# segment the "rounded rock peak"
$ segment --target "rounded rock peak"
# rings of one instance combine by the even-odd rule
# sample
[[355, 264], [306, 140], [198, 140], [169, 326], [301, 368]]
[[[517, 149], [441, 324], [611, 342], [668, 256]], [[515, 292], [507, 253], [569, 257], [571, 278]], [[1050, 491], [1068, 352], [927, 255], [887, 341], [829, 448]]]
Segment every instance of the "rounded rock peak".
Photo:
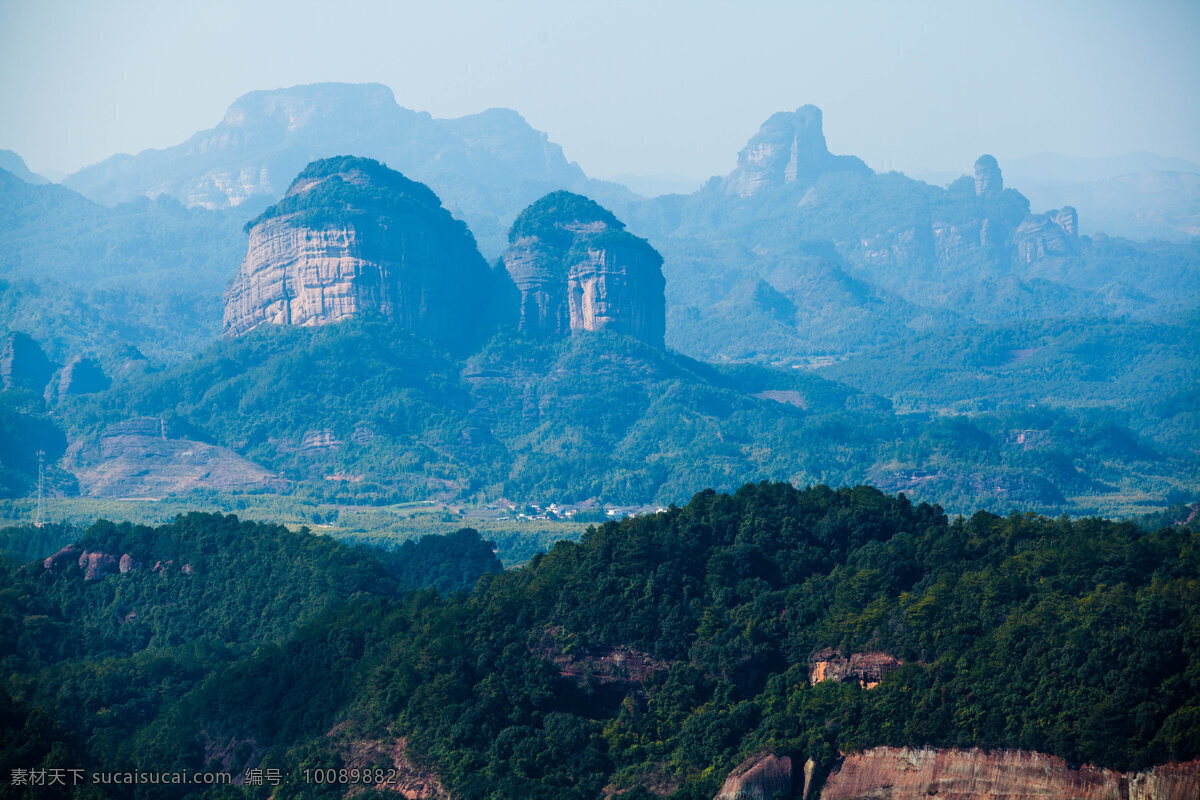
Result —
[[492, 275], [465, 223], [454, 218], [432, 190], [373, 159], [342, 156], [312, 162], [300, 172], [284, 197], [246, 225], [249, 238], [245, 259], [225, 293], [224, 334], [238, 336], [265, 324], [293, 326], [325, 325], [369, 314], [379, 315], [440, 346], [453, 349], [471, 347], [486, 331], [485, 314]]
[[349, 155], [316, 160], [310, 163], [297, 175], [282, 198], [244, 226], [247, 233], [262, 222], [287, 216], [296, 224], [312, 223], [319, 218], [333, 219], [344, 216], [369, 217], [391, 216], [397, 213], [416, 214], [438, 225], [450, 225], [455, 222], [435, 193], [425, 184], [411, 180], [377, 160]]
[[988, 195], [999, 194], [1003, 188], [1003, 182], [1001, 170], [995, 157], [989, 154], [983, 154], [976, 161], [974, 165], [974, 178], [976, 195]]
[[794, 113], [794, 117], [797, 123], [806, 127], [810, 127], [815, 126], [819, 128], [823, 125], [823, 113], [819, 107], [811, 104], [806, 104], [798, 108]]
[[295, 177], [284, 197], [309, 191], [316, 185], [336, 179], [353, 186], [372, 186], [408, 195], [413, 199], [427, 205], [440, 206], [440, 202], [435, 193], [424, 184], [409, 179], [401, 173], [374, 159], [348, 155], [344, 155], [312, 161]]
[[759, 133], [751, 141], [764, 138], [779, 138], [789, 141], [794, 138], [819, 141], [821, 151], [826, 147], [823, 132], [823, 114], [820, 108], [814, 105], [806, 104], [791, 112], [782, 111], [774, 114], [766, 120], [760, 128]]
[[608, 230], [623, 230], [625, 226], [612, 213], [591, 199], [565, 190], [548, 193], [530, 205], [519, 214], [509, 231], [508, 240], [511, 245], [524, 237], [535, 237], [548, 243], [568, 247], [578, 233], [596, 233]]

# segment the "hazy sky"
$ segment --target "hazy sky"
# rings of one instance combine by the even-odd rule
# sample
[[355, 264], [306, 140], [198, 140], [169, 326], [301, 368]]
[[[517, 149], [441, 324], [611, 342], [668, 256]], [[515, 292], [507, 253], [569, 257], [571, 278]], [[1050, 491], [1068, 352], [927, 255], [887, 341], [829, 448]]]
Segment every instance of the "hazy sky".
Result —
[[1200, 161], [1200, 1], [988, 2], [569, 2], [235, 2], [0, 0], [0, 148], [16, 150], [36, 170], [72, 171], [115, 153], [172, 145], [219, 122], [228, 106], [244, 92], [319, 81], [380, 82], [392, 87], [399, 104], [445, 118], [503, 105], [518, 110], [593, 176], [672, 174], [698, 178], [730, 171], [740, 148], [771, 113], [814, 102], [824, 110], [826, 135], [832, 152], [859, 155], [877, 170], [966, 170], [982, 151], [1010, 158], [1046, 151], [1102, 157], [1140, 149]]

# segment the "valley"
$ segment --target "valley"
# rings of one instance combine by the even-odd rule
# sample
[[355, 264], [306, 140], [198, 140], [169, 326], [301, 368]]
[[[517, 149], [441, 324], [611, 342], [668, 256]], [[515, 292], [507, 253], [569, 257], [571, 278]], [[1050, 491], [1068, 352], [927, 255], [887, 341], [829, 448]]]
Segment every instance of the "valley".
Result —
[[[1194, 800], [1200, 789], [1200, 240], [1189, 234], [1189, 177], [1106, 178], [1074, 207], [1068, 181], [1021, 189], [987, 153], [938, 186], [829, 150], [823, 111], [813, 104], [770, 115], [737, 155], [736, 167], [690, 193], [648, 197], [592, 177], [515, 110], [498, 108], [448, 119], [403, 107], [383, 84], [318, 83], [243, 94], [218, 123], [173, 146], [105, 159], [52, 183], [0, 152], [0, 723], [0, 798], [163, 799], [678, 800], [1093, 797]], [[228, 786], [43, 786], [32, 779], [71, 764], [82, 770], [229, 774]], [[1162, 235], [1149, 241], [1106, 234], [1099, 226]]]

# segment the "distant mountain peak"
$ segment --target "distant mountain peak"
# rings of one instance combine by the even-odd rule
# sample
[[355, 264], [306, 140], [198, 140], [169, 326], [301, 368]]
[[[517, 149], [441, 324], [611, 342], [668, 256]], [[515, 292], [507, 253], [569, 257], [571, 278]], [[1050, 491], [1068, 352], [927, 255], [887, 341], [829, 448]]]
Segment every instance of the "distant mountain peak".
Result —
[[815, 105], [805, 105], [792, 112], [779, 112], [772, 115], [739, 153], [737, 169], [724, 181], [725, 193], [744, 197], [752, 195], [764, 188], [789, 184], [809, 185], [826, 172], [837, 171], [872, 173], [865, 163], [853, 156], [835, 156], [829, 152], [823, 132], [823, 114]]
[[11, 173], [26, 183], [37, 185], [43, 185], [51, 182], [44, 177], [29, 170], [23, 159], [16, 153], [10, 150], [0, 150], [0, 168]]
[[397, 105], [391, 88], [381, 84], [316, 83], [269, 90], [256, 90], [243, 95], [231, 104], [221, 124], [230, 127], [239, 127], [249, 124], [261, 124], [267, 120], [278, 122], [286, 120], [290, 129], [301, 127], [310, 122], [318, 115], [352, 112], [361, 108], [385, 108]]
[[974, 164], [974, 176], [975, 192], [977, 196], [989, 196], [999, 194], [1003, 189], [1003, 182], [1002, 173], [996, 158], [989, 154], [982, 154]]
[[453, 119], [442, 119], [398, 105], [391, 89], [381, 84], [319, 83], [246, 93], [233, 102], [221, 122], [170, 148], [148, 150], [135, 156], [115, 156], [65, 178], [64, 184], [98, 202], [113, 203], [166, 194], [191, 207], [220, 209], [278, 199], [287, 187], [287, 182], [311, 161], [351, 152], [375, 158], [430, 186], [458, 216], [467, 220], [478, 235], [489, 238], [496, 253], [503, 249], [502, 238], [510, 220], [526, 203], [555, 188], [587, 188], [604, 192], [602, 187], [591, 185], [582, 170], [564, 156], [561, 148], [512, 109], [496, 108]]

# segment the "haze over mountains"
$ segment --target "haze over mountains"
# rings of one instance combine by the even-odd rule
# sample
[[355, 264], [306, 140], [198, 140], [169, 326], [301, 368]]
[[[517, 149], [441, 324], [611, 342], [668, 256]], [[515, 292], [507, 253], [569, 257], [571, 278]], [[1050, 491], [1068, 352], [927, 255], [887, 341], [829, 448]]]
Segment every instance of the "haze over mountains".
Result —
[[[56, 186], [41, 183], [12, 155], [0, 177], [0, 510], [38, 523], [0, 530], [0, 753], [7, 764], [160, 774], [232, 773], [236, 786], [194, 787], [195, 800], [243, 797], [633, 800], [1096, 797], [1193, 800], [1200, 789], [1200, 237], [1148, 242], [1092, 234], [1072, 197], [1041, 206], [1013, 187], [1005, 164], [984, 153], [944, 187], [874, 170], [826, 139], [818, 107], [773, 113], [739, 153], [736, 169], [689, 194], [646, 198], [587, 176], [513, 111], [442, 120], [398, 107], [386, 87], [324, 84], [243, 96], [219, 125], [174, 148], [109, 159]], [[374, 553], [335, 541], [340, 514], [394, 519], [438, 503], [445, 523], [512, 521], [526, 556], [542, 546], [508, 511], [572, 507], [601, 524], [503, 571], [493, 544], [471, 528]], [[158, 527], [98, 522], [85, 531], [42, 521], [41, 491], [91, 510], [163, 498], [187, 507], [302, 509], [299, 532], [219, 514], [185, 513]], [[65, 798], [176, 799], [179, 787], [148, 784], [62, 791]]]
[[[439, 486], [450, 493], [549, 490], [585, 499], [592, 490], [627, 499], [681, 499], [703, 485], [733, 486], [746, 476], [870, 481], [935, 497], [1092, 508], [1188, 493], [1200, 423], [1191, 402], [1200, 370], [1194, 327], [1200, 294], [1199, 241], [1141, 243], [1081, 233], [1086, 221], [1071, 204], [1040, 211], [1006, 181], [1004, 166], [988, 155], [945, 189], [869, 168], [858, 157], [831, 153], [816, 106], [772, 115], [739, 154], [737, 169], [690, 194], [643, 199], [613, 184], [590, 181], [547, 137], [504, 109], [448, 121], [404, 109], [379, 85], [319, 84], [244, 96], [219, 125], [176, 147], [110, 159], [71, 176], [66, 186], [33, 185], [3, 173], [3, 295], [7, 328], [31, 333], [58, 365], [93, 356], [115, 385], [72, 431], [74, 467], [85, 490], [152, 492], [178, 483], [150, 481], [139, 487], [89, 472], [107, 442], [162, 449], [129, 420], [170, 418], [183, 440], [217, 445], [235, 483], [281, 472], [298, 481], [361, 468], [374, 480], [396, 466], [387, 450], [413, 452], [424, 476], [371, 490], [408, 496]], [[403, 358], [440, 377], [404, 402], [426, 450], [411, 450], [413, 430], [294, 408], [285, 424], [222, 416], [221, 380], [287, 384], [293, 379], [275, 344], [208, 347], [219, 336], [271, 325], [324, 324], [376, 315], [454, 352], [454, 361], [419, 348]], [[812, 413], [783, 424], [792, 409], [832, 414], [856, 408], [833, 440], [810, 443], [808, 455], [777, 462], [752, 451], [767, 425], [820, 425]], [[578, 409], [597, 407], [553, 376], [583, 365], [598, 357], [601, 403], [624, 404], [620, 364], [632, 369], [640, 399], [596, 432]], [[700, 360], [823, 369], [839, 386], [769, 372], [717, 375], [629, 348], [622, 336]], [[988, 414], [931, 449], [902, 455], [894, 446], [937, 420], [902, 414]], [[685, 434], [656, 427], [689, 416], [712, 421], [731, 447], [697, 458], [691, 473], [676, 459], [703, 439], [708, 422]], [[338, 350], [382, 330], [371, 328], [295, 341], [334, 372], [347, 368]], [[1044, 470], [1035, 454], [1013, 455], [1008, 441], [1063, 448], [1069, 469]], [[344, 155], [383, 158], [394, 171], [379, 185], [366, 161], [347, 172], [314, 157]], [[634, 463], [649, 452], [672, 468], [631, 478]], [[858, 438], [835, 469], [823, 462], [833, 442]], [[597, 346], [564, 334], [603, 329], [616, 336]], [[504, 329], [530, 341], [528, 359], [515, 341], [483, 342]], [[197, 353], [201, 361], [157, 379], [155, 363], [183, 363]], [[500, 386], [528, 394], [521, 409], [504, 405]], [[177, 401], [149, 405], [135, 395], [152, 387]], [[571, 441], [602, 460], [586, 467], [569, 452]], [[484, 450], [508, 475], [471, 466]], [[382, 383], [362, 406], [376, 410], [387, 392]], [[1115, 447], [1126, 478], [1099, 454]], [[562, 476], [590, 471], [605, 477], [581, 484]], [[446, 402], [447, 417], [422, 411]], [[246, 374], [225, 375], [224, 358]], [[1030, 402], [1050, 407], [1029, 416]]]
[[166, 194], [192, 207], [218, 209], [248, 205], [257, 210], [281, 196], [297, 173], [312, 160], [347, 154], [375, 158], [434, 189], [458, 216], [468, 222], [486, 254], [493, 258], [503, 246], [503, 237], [515, 213], [548, 191], [561, 188], [582, 191], [601, 199], [629, 193], [617, 185], [592, 181], [543, 133], [533, 130], [517, 112], [495, 108], [465, 118], [439, 119], [397, 105], [390, 88], [377, 84], [337, 84], [329, 83], [250, 93], [235, 101], [220, 124], [176, 146], [129, 156], [118, 155], [70, 175], [63, 184], [105, 204]]

